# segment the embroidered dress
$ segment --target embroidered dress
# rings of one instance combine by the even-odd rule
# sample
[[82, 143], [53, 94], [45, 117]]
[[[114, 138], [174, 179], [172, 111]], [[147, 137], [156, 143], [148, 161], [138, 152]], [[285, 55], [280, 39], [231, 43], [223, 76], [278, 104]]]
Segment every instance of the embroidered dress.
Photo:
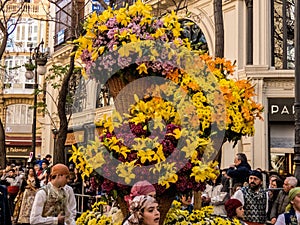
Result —
[[295, 212], [293, 208], [288, 212], [284, 213], [283, 213], [279, 215], [275, 224], [276, 225], [297, 225], [299, 224], [298, 221], [300, 222], [300, 214], [299, 212]]
[[36, 191], [34, 188], [36, 187], [36, 183], [34, 178], [32, 179], [28, 178], [27, 181], [27, 183], [29, 187], [25, 189], [24, 194], [23, 192], [22, 202], [20, 207], [20, 211], [19, 216], [17, 222], [22, 224], [23, 223], [30, 223], [30, 215], [32, 208], [32, 207], [36, 193]]

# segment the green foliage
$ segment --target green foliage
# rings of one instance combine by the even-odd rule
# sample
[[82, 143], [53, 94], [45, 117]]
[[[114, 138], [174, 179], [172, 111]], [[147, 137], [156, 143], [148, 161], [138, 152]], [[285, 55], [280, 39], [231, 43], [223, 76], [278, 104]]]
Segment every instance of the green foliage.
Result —
[[[62, 87], [64, 77], [66, 77], [69, 71], [70, 67], [70, 65], [57, 65], [53, 64], [48, 73], [45, 77], [46, 84], [51, 86], [54, 90], [60, 91]], [[75, 95], [76, 89], [78, 86], [79, 81], [81, 77], [80, 70], [81, 72], [80, 68], [75, 67], [73, 71], [73, 74], [68, 84], [68, 93], [66, 99], [66, 107], [67, 113], [71, 113], [72, 106], [75, 101]], [[57, 104], [58, 99], [53, 99], [56, 103]]]
[[70, 66], [68, 65], [63, 66], [54, 64], [53, 66], [52, 64], [52, 68], [50, 68], [49, 72], [45, 78], [46, 82], [51, 85], [52, 88], [57, 90], [58, 88], [59, 90], [62, 84], [62, 81], [64, 76], [67, 75], [68, 71]]
[[24, 66], [25, 67], [27, 71], [32, 71], [36, 68], [35, 65], [30, 62], [31, 63], [25, 63]]

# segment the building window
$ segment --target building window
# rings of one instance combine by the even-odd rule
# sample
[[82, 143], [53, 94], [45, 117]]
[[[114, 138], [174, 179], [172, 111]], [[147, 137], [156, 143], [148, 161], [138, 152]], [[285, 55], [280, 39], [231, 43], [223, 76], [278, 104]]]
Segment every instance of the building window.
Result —
[[275, 66], [276, 69], [294, 69], [295, 65], [294, 64], [295, 56], [294, 41], [294, 27], [295, 19], [294, 15], [295, 11], [295, 4], [294, 0], [273, 0], [271, 8], [273, 17], [272, 20], [272, 66]]
[[99, 82], [97, 85], [97, 91], [96, 108], [100, 108], [102, 107], [111, 105], [112, 99], [112, 98], [109, 93], [109, 91], [106, 85], [104, 85]]
[[13, 84], [22, 84], [22, 88], [24, 84], [33, 84], [34, 80], [33, 79], [29, 80], [25, 77], [25, 74], [26, 70], [23, 65], [29, 60], [29, 57], [25, 56], [7, 56], [5, 59], [5, 65], [4, 84], [5, 84], [4, 88], [8, 88], [13, 87]]
[[[16, 28], [9, 37], [6, 50], [10, 52], [29, 52], [31, 46], [32, 47], [36, 47], [37, 45], [38, 26], [38, 22], [37, 21], [30, 18], [21, 18], [16, 27]], [[9, 23], [9, 25], [14, 23], [16, 22], [13, 18]]]
[[55, 32], [54, 41], [55, 46], [61, 45], [63, 43], [74, 38], [73, 34], [75, 30], [80, 31], [82, 26], [84, 15], [84, 1], [80, 0], [73, 1], [69, 0], [66, 1], [62, 0], [58, 0], [57, 3], [59, 7], [56, 8], [56, 21], [65, 21], [62, 23], [59, 22], [55, 23]]
[[86, 107], [86, 103], [87, 93], [85, 80], [79, 73], [74, 75], [72, 80], [70, 81], [69, 92], [67, 99], [66, 107], [66, 111], [69, 115], [73, 113], [82, 112]]
[[31, 105], [21, 104], [17, 104], [13, 105], [9, 105], [7, 108], [6, 119], [6, 124], [9, 125], [19, 125], [24, 124], [22, 125], [28, 124], [32, 124], [33, 116], [33, 112], [32, 107]]

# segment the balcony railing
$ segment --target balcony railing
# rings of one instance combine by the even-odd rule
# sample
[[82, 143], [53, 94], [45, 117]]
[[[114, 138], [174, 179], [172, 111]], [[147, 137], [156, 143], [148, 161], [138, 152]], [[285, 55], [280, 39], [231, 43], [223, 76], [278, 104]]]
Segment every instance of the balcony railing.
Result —
[[[46, 14], [45, 10], [45, 6], [42, 5], [37, 3], [9, 3], [11, 4], [7, 4], [5, 8], [5, 13], [9, 14], [12, 13], [23, 12], [23, 14], [36, 15], [41, 15]], [[19, 7], [23, 7], [23, 11], [19, 9], [21, 8]]]

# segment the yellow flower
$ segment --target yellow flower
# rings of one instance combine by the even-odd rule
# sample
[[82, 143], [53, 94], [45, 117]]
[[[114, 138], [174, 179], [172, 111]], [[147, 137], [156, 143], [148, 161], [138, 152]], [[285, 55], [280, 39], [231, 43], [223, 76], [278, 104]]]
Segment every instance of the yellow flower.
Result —
[[174, 36], [177, 37], [179, 37], [181, 34], [182, 29], [180, 23], [176, 22], [174, 27], [172, 31]]
[[122, 40], [127, 38], [128, 34], [129, 36], [128, 30], [124, 29], [119, 35], [115, 34], [119, 37], [119, 39], [121, 42]]
[[140, 157], [141, 163], [145, 163], [148, 160], [150, 163], [152, 160], [152, 156], [156, 154], [155, 153], [152, 149], [148, 149], [146, 150], [140, 150], [139, 149], [138, 154], [139, 159]]
[[144, 63], [140, 64], [137, 68], [137, 69], [139, 73], [140, 74], [144, 73], [148, 74], [147, 67], [145, 64], [146, 63]]
[[71, 161], [76, 162], [79, 157], [82, 157], [82, 153], [81, 151], [83, 148], [83, 146], [79, 146], [78, 148], [74, 145], [72, 145], [72, 155], [69, 159], [70, 163]]
[[127, 162], [123, 163], [123, 162], [117, 166], [116, 171], [116, 172], [120, 178], [121, 177], [124, 178], [126, 184], [130, 184], [131, 180], [136, 178], [134, 177], [136, 177], [134, 173], [132, 173], [132, 169], [133, 170], [135, 166], [134, 165], [135, 161], [133, 161], [129, 163]]
[[108, 9], [103, 11], [102, 14], [99, 15], [98, 18], [102, 23], [106, 23], [107, 20], [114, 17], [114, 13], [113, 15], [112, 10], [110, 6]]
[[130, 50], [126, 44], [125, 46], [121, 46], [118, 51], [118, 52], [120, 55], [120, 56], [124, 57], [128, 57], [130, 54]]
[[92, 53], [91, 59], [94, 61], [98, 58], [98, 51], [96, 50], [95, 49]]
[[119, 145], [115, 145], [111, 147], [111, 149], [120, 154], [124, 156], [124, 158], [127, 158], [127, 153], [131, 151], [125, 146], [121, 146], [121, 148]]
[[131, 34], [129, 35], [130, 39], [130, 42], [135, 42], [139, 41], [139, 40], [136, 35], [137, 34]]
[[165, 35], [165, 29], [163, 28], [158, 28], [155, 33], [155, 34], [152, 35], [153, 37], [157, 39], [162, 36]]
[[109, 29], [108, 28], [106, 25], [102, 24], [99, 26], [98, 25], [98, 30], [101, 32], [103, 32]]
[[129, 15], [134, 17], [135, 16], [138, 14], [139, 15], [146, 16], [146, 17], [150, 15], [152, 8], [151, 6], [143, 3], [142, 2], [141, 0], [138, 0], [135, 4], [130, 6], [128, 12]]
[[160, 144], [157, 148], [157, 150], [154, 156], [153, 155], [153, 160], [157, 160], [159, 162], [164, 161], [166, 160], [163, 150], [163, 146], [161, 145]]
[[180, 139], [181, 135], [181, 130], [177, 128], [175, 130], [174, 128], [174, 132], [173, 130], [174, 134], [170, 133], [166, 134], [168, 135], [171, 135], [175, 137], [176, 139]]
[[89, 18], [88, 16], [85, 26], [87, 30], [91, 30], [96, 22], [97, 22], [98, 18], [98, 16], [96, 12], [93, 12], [90, 16]]

